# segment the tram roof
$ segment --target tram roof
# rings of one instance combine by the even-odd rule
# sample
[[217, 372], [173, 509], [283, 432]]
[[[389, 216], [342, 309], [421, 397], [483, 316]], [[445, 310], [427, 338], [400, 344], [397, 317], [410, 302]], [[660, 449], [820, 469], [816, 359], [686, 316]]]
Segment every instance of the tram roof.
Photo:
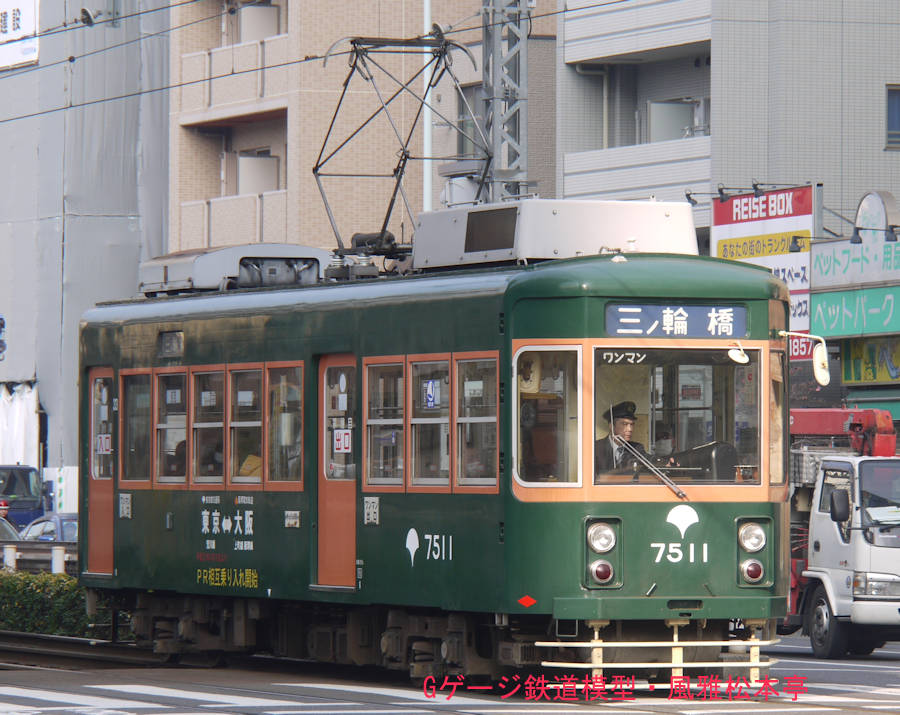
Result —
[[762, 299], [787, 296], [787, 287], [765, 268], [715, 258], [669, 254], [615, 254], [545, 261], [526, 266], [469, 269], [288, 288], [251, 289], [149, 299], [137, 299], [99, 305], [83, 313], [82, 322], [87, 324], [165, 321], [226, 314], [240, 315], [324, 308], [335, 310], [422, 300], [451, 300], [456, 297], [485, 297], [507, 293], [513, 301], [527, 297], [581, 297], [717, 299]]

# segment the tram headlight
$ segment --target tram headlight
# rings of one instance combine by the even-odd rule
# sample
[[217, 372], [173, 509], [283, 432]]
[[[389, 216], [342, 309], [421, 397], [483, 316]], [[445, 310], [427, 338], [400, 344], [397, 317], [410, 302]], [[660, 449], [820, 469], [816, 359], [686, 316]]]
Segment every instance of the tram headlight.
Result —
[[740, 527], [738, 534], [738, 540], [741, 547], [746, 551], [752, 553], [756, 553], [765, 547], [766, 543], [766, 536], [765, 531], [758, 523], [752, 522], [747, 522]]
[[605, 584], [612, 580], [614, 573], [612, 565], [607, 560], [595, 560], [590, 566], [590, 572], [596, 583]]
[[741, 573], [745, 581], [749, 583], [757, 583], [762, 580], [764, 573], [764, 569], [762, 563], [756, 559], [748, 559], [741, 563]]
[[597, 553], [607, 553], [615, 547], [616, 543], [616, 535], [614, 530], [607, 524], [602, 522], [598, 522], [591, 525], [587, 531], [587, 541], [591, 549]]

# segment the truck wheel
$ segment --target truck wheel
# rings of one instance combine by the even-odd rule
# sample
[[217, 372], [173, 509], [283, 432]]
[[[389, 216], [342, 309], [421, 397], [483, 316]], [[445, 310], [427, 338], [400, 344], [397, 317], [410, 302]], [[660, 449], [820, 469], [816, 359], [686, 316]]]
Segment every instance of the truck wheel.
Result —
[[824, 586], [820, 585], [815, 589], [808, 614], [809, 620], [808, 627], [810, 642], [814, 655], [819, 658], [830, 659], [840, 658], [846, 653], [848, 644], [847, 629], [836, 618], [830, 606]]

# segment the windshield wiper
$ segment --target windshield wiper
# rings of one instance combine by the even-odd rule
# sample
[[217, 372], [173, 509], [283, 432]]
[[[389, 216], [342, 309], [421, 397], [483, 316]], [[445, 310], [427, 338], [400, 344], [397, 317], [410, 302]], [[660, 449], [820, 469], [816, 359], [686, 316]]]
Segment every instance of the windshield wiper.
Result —
[[618, 435], [613, 435], [614, 442], [618, 445], [623, 447], [628, 453], [638, 460], [653, 474], [663, 483], [673, 491], [680, 499], [689, 500], [687, 494], [682, 490], [665, 474], [650, 462], [646, 458], [640, 451], [635, 448], [627, 441]]
[[877, 528], [881, 532], [886, 532], [895, 529], [900, 528], [900, 523], [895, 523], [891, 524], [879, 521], [875, 521], [867, 526], [867, 528]]

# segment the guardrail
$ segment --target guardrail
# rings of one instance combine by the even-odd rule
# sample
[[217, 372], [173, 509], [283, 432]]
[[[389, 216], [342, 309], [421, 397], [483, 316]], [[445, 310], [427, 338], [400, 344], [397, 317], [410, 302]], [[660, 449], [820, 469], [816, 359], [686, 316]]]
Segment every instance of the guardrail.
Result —
[[3, 558], [3, 567], [11, 571], [19, 570], [31, 573], [51, 572], [56, 573], [66, 573], [72, 576], [77, 576], [78, 570], [78, 561], [77, 544], [73, 542], [11, 541], [0, 541]]

